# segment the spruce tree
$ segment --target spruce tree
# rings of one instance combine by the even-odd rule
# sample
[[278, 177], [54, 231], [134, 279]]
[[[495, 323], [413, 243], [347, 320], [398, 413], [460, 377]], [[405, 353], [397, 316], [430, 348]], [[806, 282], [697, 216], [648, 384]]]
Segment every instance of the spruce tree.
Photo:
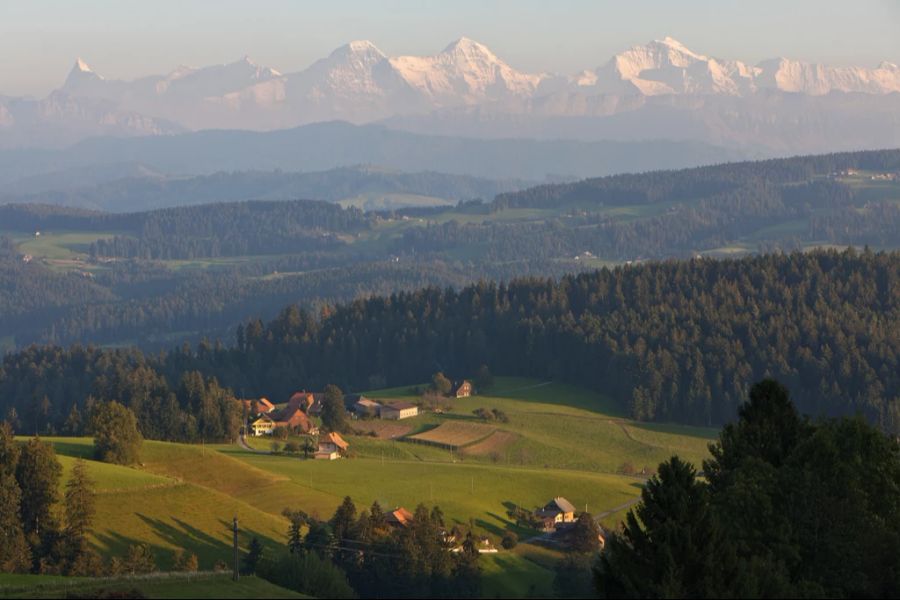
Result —
[[91, 529], [96, 509], [95, 502], [94, 483], [88, 476], [86, 462], [82, 459], [78, 459], [73, 469], [71, 477], [66, 485], [65, 500], [66, 534], [70, 540], [80, 542], [84, 540]]
[[31, 553], [24, 534], [20, 510], [22, 498], [22, 492], [15, 477], [20, 451], [13, 437], [12, 428], [5, 422], [0, 425], [0, 572], [27, 572], [31, 567], [32, 560]]
[[57, 522], [52, 509], [58, 498], [59, 480], [63, 469], [57, 460], [53, 447], [37, 438], [33, 438], [23, 447], [16, 469], [16, 479], [22, 491], [21, 511], [23, 527], [26, 535], [42, 536], [57, 530]]

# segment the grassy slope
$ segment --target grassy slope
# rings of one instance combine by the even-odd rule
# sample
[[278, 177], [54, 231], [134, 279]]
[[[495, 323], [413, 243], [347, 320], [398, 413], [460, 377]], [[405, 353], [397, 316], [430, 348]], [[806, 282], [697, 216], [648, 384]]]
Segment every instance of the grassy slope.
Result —
[[305, 597], [256, 577], [243, 577], [237, 582], [233, 582], [229, 574], [207, 573], [169, 574], [131, 578], [95, 579], [28, 575], [0, 575], [0, 597], [15, 598], [64, 598], [70, 592], [85, 594], [102, 589], [110, 591], [126, 591], [137, 589], [149, 598], [299, 598]]
[[[201, 568], [209, 569], [219, 560], [230, 560], [231, 519], [237, 515], [241, 528], [240, 542], [245, 548], [251, 536], [256, 536], [273, 552], [282, 550], [285, 524], [280, 516], [263, 511], [241, 500], [239, 492], [247, 486], [277, 481], [277, 477], [262, 474], [213, 450], [158, 442], [146, 442], [143, 454], [144, 468], [138, 469], [88, 461], [89, 471], [97, 487], [97, 518], [92, 538], [99, 551], [108, 556], [123, 554], [130, 544], [145, 542], [150, 544], [161, 568], [170, 567], [175, 549], [182, 548], [198, 555]], [[76, 456], [89, 455], [92, 441], [88, 438], [48, 438], [56, 447], [64, 467], [64, 484]]]
[[[106, 554], [122, 552], [128, 544], [143, 540], [153, 545], [162, 567], [169, 565], [174, 548], [184, 547], [199, 555], [202, 568], [209, 569], [216, 560], [228, 558], [230, 517], [237, 515], [245, 531], [241, 544], [247, 544], [249, 532], [257, 536], [275, 552], [283, 549], [286, 521], [279, 515], [285, 507], [298, 508], [327, 519], [346, 494], [352, 496], [360, 508], [376, 500], [388, 509], [400, 505], [413, 509], [419, 502], [440, 505], [449, 522], [472, 523], [483, 532], [498, 538], [506, 528], [516, 530], [524, 540], [533, 533], [516, 529], [505, 517], [510, 503], [534, 508], [556, 495], [564, 495], [579, 507], [597, 513], [618, 507], [639, 495], [641, 480], [615, 474], [623, 462], [650, 467], [676, 452], [698, 463], [705, 455], [711, 430], [670, 425], [645, 425], [624, 419], [604, 396], [573, 387], [519, 378], [498, 378], [491, 395], [457, 400], [452, 411], [444, 415], [428, 414], [406, 421], [414, 432], [445, 422], [477, 422], [471, 413], [476, 407], [497, 408], [509, 415], [510, 422], [488, 425], [504, 433], [504, 443], [493, 456], [452, 453], [441, 448], [362, 436], [348, 436], [356, 459], [329, 462], [253, 453], [232, 445], [202, 447], [158, 442], [145, 442], [140, 469], [89, 462], [98, 490], [98, 514], [103, 516], [94, 537], [99, 549]], [[522, 543], [515, 551], [483, 556], [485, 596], [521, 596], [533, 589], [548, 595], [556, 553]], [[91, 441], [87, 438], [52, 438], [68, 473], [75, 456], [90, 457]], [[368, 395], [386, 398], [404, 398], [407, 388], [377, 391]], [[621, 511], [605, 521], [612, 524], [623, 516]], [[268, 439], [259, 446], [268, 450]]]

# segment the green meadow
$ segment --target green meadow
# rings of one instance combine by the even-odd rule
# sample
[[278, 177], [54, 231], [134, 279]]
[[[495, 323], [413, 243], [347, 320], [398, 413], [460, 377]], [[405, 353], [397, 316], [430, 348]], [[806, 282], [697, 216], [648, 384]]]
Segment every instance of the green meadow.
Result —
[[93, 579], [89, 578], [0, 574], [0, 598], [66, 598], [76, 594], [82, 598], [103, 591], [107, 593], [124, 593], [137, 590], [146, 598], [174, 599], [179, 598], [302, 598], [307, 597], [277, 586], [257, 577], [243, 577], [237, 582], [232, 581], [229, 573], [162, 573], [143, 576]]
[[[376, 501], [388, 510], [400, 506], [412, 509], [419, 504], [440, 505], [449, 524], [471, 524], [477, 531], [498, 541], [506, 530], [515, 531], [523, 542], [515, 550], [482, 556], [485, 597], [515, 597], [533, 593], [550, 595], [554, 563], [559, 553], [527, 542], [538, 532], [520, 529], [506, 515], [513, 505], [534, 509], [556, 496], [565, 496], [581, 510], [608, 514], [601, 521], [611, 527], [625, 516], [622, 507], [639, 498], [644, 478], [622, 474], [625, 463], [639, 473], [676, 453], [699, 465], [715, 432], [709, 429], [638, 423], [625, 419], [605, 396], [576, 387], [521, 378], [497, 378], [491, 393], [453, 401], [451, 410], [440, 414], [429, 412], [401, 422], [353, 421], [354, 428], [404, 432], [394, 439], [347, 434], [352, 456], [338, 461], [318, 461], [271, 453], [271, 439], [251, 439], [255, 452], [233, 445], [191, 445], [145, 441], [140, 465], [126, 467], [93, 462], [91, 438], [47, 438], [55, 445], [64, 469], [63, 485], [77, 457], [86, 458], [97, 489], [98, 515], [92, 542], [106, 556], [122, 554], [131, 543], [150, 543], [162, 569], [170, 568], [176, 548], [197, 553], [201, 569], [210, 570], [218, 560], [229, 560], [231, 518], [239, 518], [242, 547], [255, 535], [263, 542], [269, 555], [284, 551], [287, 523], [281, 513], [287, 507], [328, 519], [345, 496], [351, 496], [360, 509]], [[454, 451], [404, 440], [402, 436], [433, 429], [447, 422], [491, 433]], [[368, 393], [370, 397], [415, 400], [407, 387]], [[496, 409], [506, 414], [507, 422], [480, 420], [471, 412], [478, 408]]]

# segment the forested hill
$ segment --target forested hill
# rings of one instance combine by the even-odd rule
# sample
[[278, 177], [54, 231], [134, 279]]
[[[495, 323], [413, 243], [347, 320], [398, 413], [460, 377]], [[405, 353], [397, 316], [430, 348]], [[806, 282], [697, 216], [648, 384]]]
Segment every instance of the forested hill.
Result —
[[519, 279], [507, 284], [482, 283], [457, 290], [435, 288], [358, 300], [312, 314], [293, 305], [268, 324], [252, 320], [239, 329], [235, 348], [202, 346], [147, 359], [134, 352], [33, 347], [5, 358], [0, 376], [0, 402], [25, 414], [34, 410], [34, 399], [48, 396], [47, 422], [60, 428], [73, 403], [83, 403], [88, 395], [142, 403], [150, 415], [166, 401], [183, 373], [196, 370], [243, 394], [282, 398], [298, 388], [317, 389], [332, 381], [349, 391], [422, 382], [439, 369], [454, 377], [470, 376], [483, 363], [496, 373], [526, 375], [583, 384], [609, 395], [635, 418], [712, 425], [732, 419], [752, 382], [769, 375], [789, 384], [801, 411], [814, 415], [859, 414], [887, 429], [900, 432], [900, 254], [848, 251], [768, 255], [725, 261], [703, 259], [615, 268], [555, 280]]
[[362, 295], [388, 293], [427, 285], [462, 286], [483, 279], [506, 280], [525, 275], [553, 277], [619, 264], [697, 257], [734, 257], [748, 254], [851, 246], [885, 250], [900, 250], [900, 151], [892, 150], [805, 157], [610, 177], [498, 195], [493, 202], [462, 202], [452, 206], [369, 212], [313, 200], [254, 200], [115, 214], [48, 206], [0, 205], [0, 239], [6, 238], [7, 251], [0, 253], [0, 351], [33, 343], [135, 344], [154, 350], [187, 340], [218, 337], [230, 343], [236, 324], [252, 315], [271, 320], [286, 303], [298, 303], [311, 309], [322, 303], [343, 302]]
[[357, 208], [344, 208], [322, 201], [297, 200], [293, 201], [264, 201], [224, 203], [213, 206], [194, 206], [162, 209], [148, 212], [113, 214], [41, 205], [14, 205], [0, 206], [0, 220], [5, 228], [22, 231], [61, 230], [85, 232], [117, 232], [112, 238], [97, 240], [90, 248], [90, 255], [95, 260], [110, 257], [156, 259], [187, 259], [207, 257], [294, 253], [332, 248], [338, 245], [337, 234], [357, 232], [368, 228], [373, 221]]
[[[193, 176], [168, 176], [155, 173], [151, 176], [118, 178], [112, 181], [28, 193], [0, 188], [0, 203], [23, 203], [67, 206], [121, 213], [181, 206], [251, 200], [285, 200], [307, 198], [380, 209], [422, 205], [445, 205], [475, 198], [492, 199], [499, 193], [526, 188], [529, 184], [520, 180], [497, 180], [432, 172], [405, 173], [371, 167], [345, 167], [318, 172], [249, 171], [227, 172]], [[41, 178], [36, 178], [30, 185], [41, 186]]]
[[662, 201], [677, 201], [719, 195], [750, 185], [779, 185], [805, 183], [818, 178], [827, 178], [833, 182], [851, 170], [895, 173], [900, 171], [900, 150], [880, 150], [875, 151], [849, 152], [722, 164], [677, 170], [666, 170], [583, 179], [577, 182], [542, 185], [520, 191], [499, 194], [494, 202], [497, 209], [516, 207], [556, 207], [560, 205], [584, 203], [621, 205], [646, 204]]

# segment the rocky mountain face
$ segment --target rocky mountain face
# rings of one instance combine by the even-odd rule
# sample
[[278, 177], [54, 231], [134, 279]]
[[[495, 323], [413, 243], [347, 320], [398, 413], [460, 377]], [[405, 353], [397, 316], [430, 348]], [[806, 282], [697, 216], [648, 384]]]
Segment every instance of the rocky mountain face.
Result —
[[753, 64], [701, 55], [671, 37], [636, 46], [614, 56], [599, 67], [571, 75], [526, 72], [515, 69], [479, 42], [462, 37], [436, 55], [388, 57], [370, 42], [355, 40], [301, 71], [286, 74], [244, 58], [233, 63], [201, 68], [180, 67], [167, 74], [126, 81], [104, 79], [79, 58], [61, 89], [42, 101], [0, 99], [0, 148], [23, 143], [60, 145], [89, 135], [154, 135], [213, 128], [271, 130], [330, 120], [364, 123], [381, 120], [407, 130], [436, 134], [451, 126], [455, 135], [472, 129], [474, 135], [636, 139], [696, 139], [715, 143], [759, 145], [763, 152], [829, 150], [816, 145], [835, 138], [844, 149], [866, 144], [871, 115], [887, 115], [888, 124], [877, 137], [889, 144], [900, 143], [900, 127], [892, 116], [900, 109], [900, 68], [886, 61], [874, 68], [825, 66], [780, 58]]

